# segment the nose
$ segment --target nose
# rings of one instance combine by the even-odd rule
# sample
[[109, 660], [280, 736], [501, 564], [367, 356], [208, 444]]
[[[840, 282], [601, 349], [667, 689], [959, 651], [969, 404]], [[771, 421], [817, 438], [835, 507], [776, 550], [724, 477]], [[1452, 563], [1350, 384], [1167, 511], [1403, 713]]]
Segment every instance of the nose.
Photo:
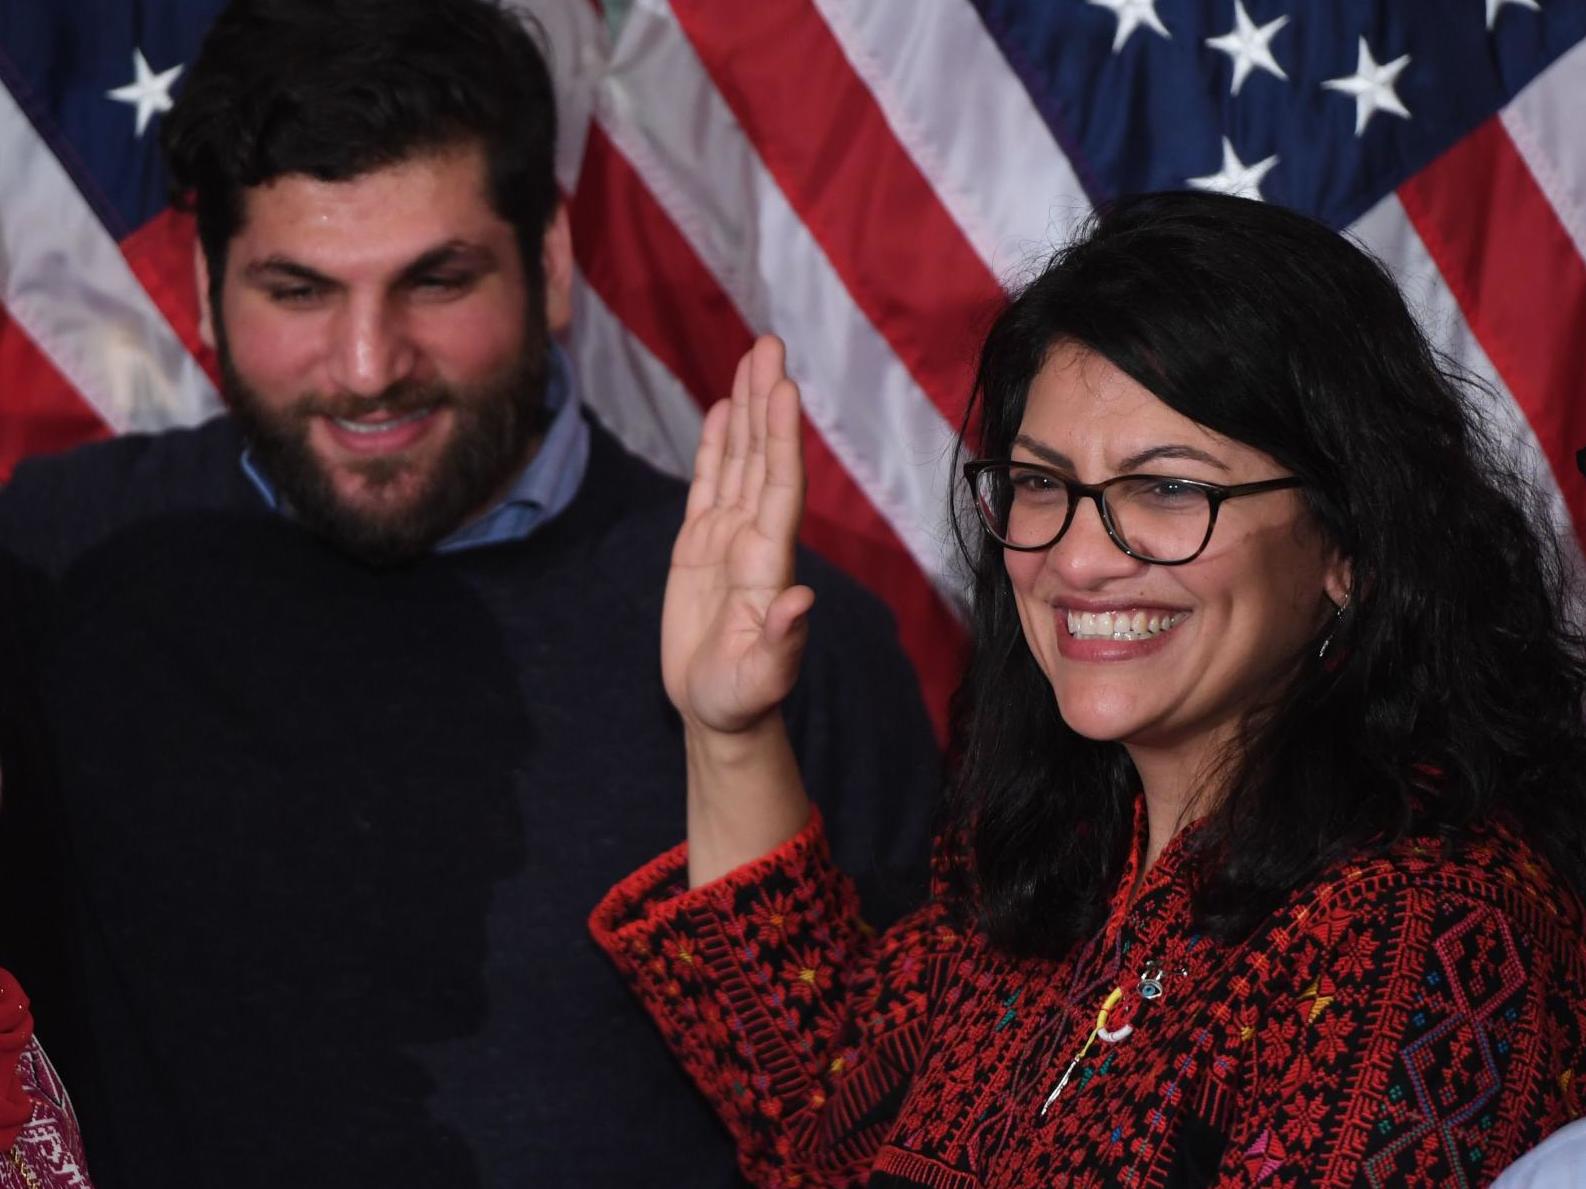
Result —
[[405, 323], [402, 311], [375, 295], [351, 296], [340, 312], [333, 330], [334, 339], [330, 356], [331, 381], [340, 390], [362, 396], [375, 397], [411, 374], [416, 357], [416, 350]]
[[1067, 531], [1046, 553], [1045, 565], [1058, 571], [1067, 586], [1073, 589], [1097, 588], [1112, 579], [1137, 575], [1147, 564], [1127, 555], [1108, 535], [1097, 499], [1085, 498], [1080, 500]]

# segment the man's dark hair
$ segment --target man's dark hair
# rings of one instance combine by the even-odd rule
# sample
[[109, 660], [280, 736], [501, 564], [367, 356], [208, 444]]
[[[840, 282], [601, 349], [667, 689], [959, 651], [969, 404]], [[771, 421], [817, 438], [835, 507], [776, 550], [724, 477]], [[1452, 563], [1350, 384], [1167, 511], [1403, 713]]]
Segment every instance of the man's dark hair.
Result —
[[[1264, 452], [1305, 482], [1304, 496], [1323, 533], [1352, 563], [1352, 588], [1345, 612], [1322, 628], [1274, 703], [1251, 714], [1218, 776], [1220, 797], [1197, 835], [1199, 925], [1226, 939], [1250, 930], [1279, 899], [1343, 856], [1385, 847], [1412, 830], [1449, 833], [1496, 816], [1518, 827], [1577, 891], [1586, 890], [1586, 646], [1566, 609], [1566, 566], [1545, 500], [1513, 472], [1463, 378], [1433, 353], [1384, 268], [1342, 237], [1301, 215], [1250, 200], [1184, 192], [1123, 199], [1104, 208], [999, 317], [984, 346], [965, 432], [977, 424], [984, 457], [1008, 458], [1032, 381], [1058, 343], [1094, 351], [1191, 421]], [[1128, 849], [1138, 777], [1122, 744], [1086, 740], [1063, 723], [1050, 688], [1024, 640], [1000, 546], [984, 534], [963, 532], [973, 574], [974, 657], [954, 708], [956, 764], [950, 823], [971, 850], [980, 906], [993, 938], [1016, 952], [1058, 954], [1097, 926]], [[1317, 656], [1326, 633], [1336, 632], [1325, 661]]]
[[199, 236], [211, 274], [211, 297], [218, 297], [228, 244], [240, 225], [243, 191], [289, 173], [328, 181], [345, 181], [423, 152], [473, 142], [483, 147], [494, 209], [515, 227], [528, 278], [539, 280], [541, 239], [556, 206], [554, 92], [544, 60], [521, 20], [492, 0], [233, 0], [215, 22], [161, 131], [176, 203], [195, 210]]

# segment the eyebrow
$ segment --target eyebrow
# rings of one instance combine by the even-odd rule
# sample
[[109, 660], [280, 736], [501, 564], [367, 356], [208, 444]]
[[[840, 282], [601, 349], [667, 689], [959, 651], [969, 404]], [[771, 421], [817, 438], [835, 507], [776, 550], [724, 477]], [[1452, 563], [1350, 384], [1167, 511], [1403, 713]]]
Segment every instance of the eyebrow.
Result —
[[1039, 458], [1056, 468], [1073, 473], [1077, 470], [1070, 459], [1065, 455], [1024, 434], [1020, 434], [1015, 437], [1013, 444], [1024, 447]]
[[[1205, 464], [1225, 473], [1229, 472], [1228, 466], [1207, 452], [1186, 444], [1168, 443], [1147, 448], [1119, 461], [1119, 474], [1132, 473], [1145, 464], [1164, 459], [1194, 461]], [[1054, 467], [1073, 475], [1078, 470], [1066, 455], [1024, 434], [1018, 434], [1013, 444], [1021, 446]]]
[[1229, 467], [1208, 452], [1186, 444], [1173, 443], [1150, 447], [1122, 460], [1119, 465], [1122, 473], [1129, 473], [1150, 462], [1166, 459], [1196, 461], [1210, 466], [1225, 473], [1229, 473]]
[[475, 268], [483, 272], [494, 271], [498, 263], [495, 253], [487, 247], [461, 240], [453, 239], [424, 252], [402, 270], [402, 280], [411, 280], [439, 269], [458, 266]]
[[[431, 272], [451, 266], [473, 266], [485, 272], [494, 271], [498, 263], [494, 252], [488, 248], [461, 240], [451, 240], [425, 251], [403, 267], [399, 275], [400, 282], [410, 282]], [[243, 270], [243, 280], [258, 283], [287, 279], [333, 288], [341, 285], [337, 280], [307, 265], [282, 255], [274, 255], [249, 264]]]
[[333, 279], [307, 266], [279, 255], [250, 263], [243, 269], [242, 278], [247, 281], [261, 283], [273, 280], [290, 279], [328, 286], [336, 284]]

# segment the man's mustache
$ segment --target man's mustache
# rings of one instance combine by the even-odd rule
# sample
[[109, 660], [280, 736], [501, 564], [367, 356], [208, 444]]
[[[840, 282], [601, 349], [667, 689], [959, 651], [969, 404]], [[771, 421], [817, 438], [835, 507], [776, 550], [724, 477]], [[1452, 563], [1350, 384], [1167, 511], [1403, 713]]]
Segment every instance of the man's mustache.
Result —
[[297, 419], [305, 420], [312, 417], [324, 417], [355, 420], [378, 413], [398, 416], [455, 403], [454, 394], [445, 386], [399, 383], [372, 397], [348, 394], [334, 395], [310, 394], [301, 398], [294, 404], [293, 413]]

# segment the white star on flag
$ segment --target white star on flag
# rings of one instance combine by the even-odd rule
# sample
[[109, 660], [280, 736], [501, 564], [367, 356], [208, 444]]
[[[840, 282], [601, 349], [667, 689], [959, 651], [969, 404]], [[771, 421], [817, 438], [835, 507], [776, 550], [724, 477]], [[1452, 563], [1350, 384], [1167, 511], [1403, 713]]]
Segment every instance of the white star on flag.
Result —
[[1219, 37], [1207, 39], [1207, 45], [1229, 55], [1233, 68], [1231, 94], [1238, 94], [1242, 85], [1253, 69], [1260, 68], [1284, 80], [1288, 77], [1273, 57], [1270, 47], [1271, 39], [1288, 23], [1289, 17], [1284, 15], [1258, 28], [1250, 18], [1241, 0], [1235, 0], [1235, 27], [1226, 34]]
[[135, 48], [133, 57], [135, 76], [134, 82], [107, 92], [107, 98], [137, 106], [135, 133], [141, 139], [155, 113], [169, 112], [174, 104], [169, 89], [184, 68], [181, 64], [155, 75], [140, 50]]
[[1165, 38], [1171, 39], [1171, 35], [1155, 11], [1157, 0], [1087, 0], [1090, 4], [1111, 10], [1119, 20], [1112, 47], [1113, 53], [1117, 53], [1137, 28], [1144, 25]]
[[1493, 29], [1500, 10], [1507, 4], [1518, 4], [1533, 11], [1540, 11], [1538, 0], [1486, 0], [1487, 18], [1487, 26], [1489, 30]]
[[1325, 81], [1322, 86], [1354, 96], [1356, 106], [1356, 136], [1361, 136], [1373, 115], [1380, 110], [1403, 118], [1410, 118], [1411, 114], [1398, 97], [1394, 89], [1395, 80], [1411, 60], [1408, 54], [1384, 65], [1376, 62], [1363, 35], [1359, 40], [1359, 52], [1357, 68], [1355, 75]]
[[1274, 155], [1248, 166], [1241, 162], [1228, 138], [1222, 139], [1223, 159], [1220, 171], [1212, 175], [1188, 179], [1188, 184], [1197, 189], [1250, 198], [1263, 199], [1259, 187], [1264, 177], [1278, 163], [1278, 157]]

